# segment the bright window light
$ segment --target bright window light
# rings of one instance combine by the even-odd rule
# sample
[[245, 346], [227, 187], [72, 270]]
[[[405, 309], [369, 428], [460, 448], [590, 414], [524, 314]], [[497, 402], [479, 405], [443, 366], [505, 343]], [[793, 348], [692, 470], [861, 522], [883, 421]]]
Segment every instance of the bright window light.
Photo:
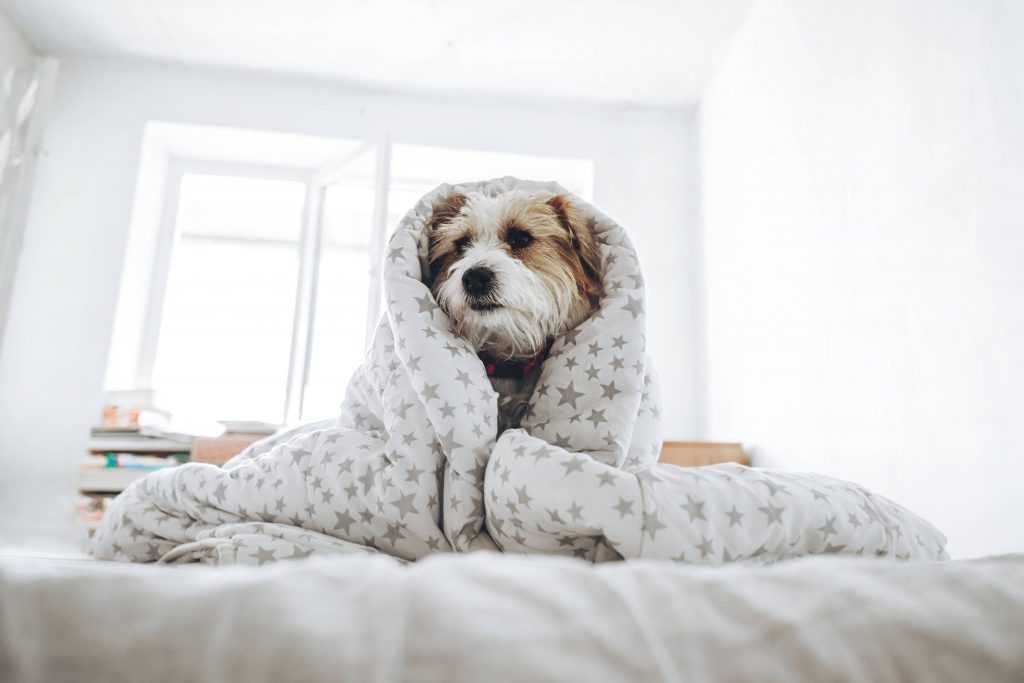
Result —
[[153, 374], [153, 387], [173, 399], [174, 405], [189, 413], [228, 419], [253, 419], [280, 422], [289, 362], [299, 260], [298, 246], [306, 187], [301, 182], [185, 173], [180, 180], [176, 226], [177, 241], [172, 253]]
[[346, 178], [324, 187], [321, 212], [322, 233], [310, 358], [305, 384], [301, 414], [303, 421], [336, 417], [349, 378], [363, 358], [371, 280], [370, 253], [375, 197], [374, 187], [370, 182], [356, 178]]
[[[162, 123], [158, 140], [173, 140], [173, 156], [164, 156], [173, 191], [163, 199], [164, 226], [140, 245], [153, 244], [151, 268], [143, 261], [126, 263], [126, 269], [149, 280], [125, 307], [124, 335], [115, 334], [117, 377], [135, 378], [134, 388], [152, 388], [166, 396], [177, 413], [216, 420], [258, 420], [280, 423], [336, 417], [350, 376], [363, 360], [368, 336], [383, 311], [380, 262], [387, 236], [423, 195], [440, 185], [510, 175], [537, 180], [555, 180], [588, 201], [592, 196], [594, 167], [590, 160], [398, 144], [336, 140]], [[145, 311], [135, 355], [131, 342], [120, 338], [132, 330], [133, 310]]]

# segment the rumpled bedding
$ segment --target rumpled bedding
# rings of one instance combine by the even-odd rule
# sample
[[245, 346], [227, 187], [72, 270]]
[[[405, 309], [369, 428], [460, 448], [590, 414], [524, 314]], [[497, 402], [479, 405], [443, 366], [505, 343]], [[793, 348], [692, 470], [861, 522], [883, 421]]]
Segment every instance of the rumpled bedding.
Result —
[[945, 559], [945, 538], [930, 524], [892, 502], [857, 485], [828, 477], [725, 465], [692, 469], [656, 464], [661, 442], [658, 378], [646, 353], [644, 283], [635, 252], [623, 228], [588, 204], [572, 197], [594, 229], [602, 259], [603, 298], [593, 316], [553, 342], [522, 427], [497, 434], [496, 395], [476, 354], [458, 337], [424, 283], [431, 208], [454, 191], [494, 193], [520, 187], [569, 194], [557, 184], [505, 179], [436, 188], [409, 212], [395, 231], [384, 256], [386, 312], [376, 330], [365, 360], [349, 382], [338, 420], [306, 426], [253, 446], [222, 468], [196, 463], [156, 472], [132, 484], [117, 498], [96, 532], [92, 552], [99, 558], [137, 561], [255, 563], [320, 554], [383, 552], [408, 561], [436, 552], [499, 549], [509, 552], [575, 555], [595, 562], [631, 558], [668, 558], [691, 563], [765, 562], [816, 553], [847, 553], [913, 559]]
[[944, 562], [906, 562], [819, 555], [764, 567], [735, 564], [714, 568], [673, 562], [644, 560], [593, 565], [571, 558], [482, 553], [438, 554], [408, 565], [381, 554], [266, 564], [262, 567], [161, 566], [100, 562], [19, 561], [0, 555], [0, 679], [6, 683], [71, 680], [77, 683], [347, 681], [429, 682], [498, 681], [829, 682], [1018, 682], [1024, 679], [1024, 555]]

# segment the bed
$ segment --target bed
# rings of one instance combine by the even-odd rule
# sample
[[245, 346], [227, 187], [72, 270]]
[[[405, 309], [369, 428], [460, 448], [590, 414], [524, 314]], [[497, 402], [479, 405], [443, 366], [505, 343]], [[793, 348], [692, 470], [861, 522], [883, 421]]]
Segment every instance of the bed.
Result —
[[656, 462], [661, 445], [657, 376], [646, 354], [644, 291], [638, 258], [622, 226], [578, 199], [602, 253], [603, 299], [594, 315], [553, 342], [521, 428], [498, 431], [497, 400], [480, 359], [453, 330], [423, 281], [432, 209], [453, 192], [541, 190], [564, 194], [558, 185], [507, 178], [436, 189], [415, 205], [393, 234], [384, 263], [387, 311], [377, 326], [366, 359], [349, 384], [338, 419], [300, 426], [256, 443], [220, 468], [201, 462], [163, 469], [134, 482], [112, 503], [92, 539], [93, 561], [0, 560], [0, 681], [557, 681], [785, 681], [1022, 680], [1024, 676], [1024, 556], [948, 562], [943, 533], [914, 513], [865, 487], [823, 475], [721, 464], [689, 469]]
[[160, 566], [97, 561], [66, 561], [0, 558], [0, 680], [7, 681], [526, 681], [1024, 681], [1024, 555], [944, 562], [909, 562], [841, 556], [804, 558], [765, 566], [735, 564], [709, 568], [649, 559], [593, 565], [573, 558], [482, 553], [437, 554], [412, 564], [382, 554], [317, 557], [256, 567]]

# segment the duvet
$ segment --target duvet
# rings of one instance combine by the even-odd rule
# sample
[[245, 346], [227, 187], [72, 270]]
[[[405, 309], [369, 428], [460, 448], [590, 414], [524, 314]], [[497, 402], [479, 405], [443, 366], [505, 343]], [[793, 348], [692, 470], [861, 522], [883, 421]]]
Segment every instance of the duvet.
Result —
[[819, 475], [763, 470], [731, 465], [692, 469], [656, 464], [661, 441], [658, 380], [646, 352], [644, 283], [637, 256], [623, 228], [588, 204], [574, 197], [592, 225], [602, 257], [604, 295], [594, 315], [554, 342], [521, 428], [497, 433], [496, 395], [476, 354], [455, 334], [423, 281], [428, 239], [425, 230], [435, 204], [452, 192], [498, 192], [516, 187], [566, 192], [556, 184], [505, 179], [436, 188], [409, 212], [393, 234], [384, 257], [386, 309], [363, 363], [349, 382], [338, 420], [303, 427], [254, 445], [223, 468], [197, 463], [156, 472], [132, 484], [114, 503], [95, 534], [93, 552], [99, 558], [137, 561], [249, 563], [331, 554], [382, 552], [410, 561], [435, 552], [498, 549], [508, 552], [574, 555], [594, 562], [627, 558], [661, 558], [693, 563], [766, 562], [809, 554], [842, 553], [928, 559], [945, 559], [944, 538], [933, 526], [898, 505], [855, 484]]

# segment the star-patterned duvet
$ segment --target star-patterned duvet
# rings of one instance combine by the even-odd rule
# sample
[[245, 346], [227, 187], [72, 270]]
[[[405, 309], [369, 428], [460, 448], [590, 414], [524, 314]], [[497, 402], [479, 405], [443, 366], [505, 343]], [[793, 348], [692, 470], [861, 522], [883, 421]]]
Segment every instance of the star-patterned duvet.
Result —
[[518, 187], [566, 192], [556, 184], [504, 179], [437, 188], [418, 203], [396, 229], [384, 257], [386, 312], [374, 335], [365, 360], [348, 384], [339, 419], [306, 426], [258, 443], [221, 468], [198, 463], [156, 472], [132, 484], [112, 505], [94, 536], [93, 553], [100, 558], [140, 561], [254, 563], [318, 555], [380, 551], [410, 561], [435, 552], [498, 549], [508, 552], [574, 555], [593, 561], [649, 557], [691, 562], [768, 561], [814, 553], [851, 553], [913, 558], [945, 558], [944, 538], [934, 527], [899, 506], [857, 485], [817, 475], [767, 471], [732, 465], [687, 469], [656, 463], [661, 441], [658, 381], [645, 350], [644, 284], [636, 254], [623, 229], [584, 201], [573, 198], [592, 225], [602, 257], [603, 297], [594, 315], [553, 343], [522, 427], [497, 435], [496, 395], [476, 354], [455, 334], [423, 282], [428, 242], [425, 230], [435, 204], [454, 192], [499, 192]]

